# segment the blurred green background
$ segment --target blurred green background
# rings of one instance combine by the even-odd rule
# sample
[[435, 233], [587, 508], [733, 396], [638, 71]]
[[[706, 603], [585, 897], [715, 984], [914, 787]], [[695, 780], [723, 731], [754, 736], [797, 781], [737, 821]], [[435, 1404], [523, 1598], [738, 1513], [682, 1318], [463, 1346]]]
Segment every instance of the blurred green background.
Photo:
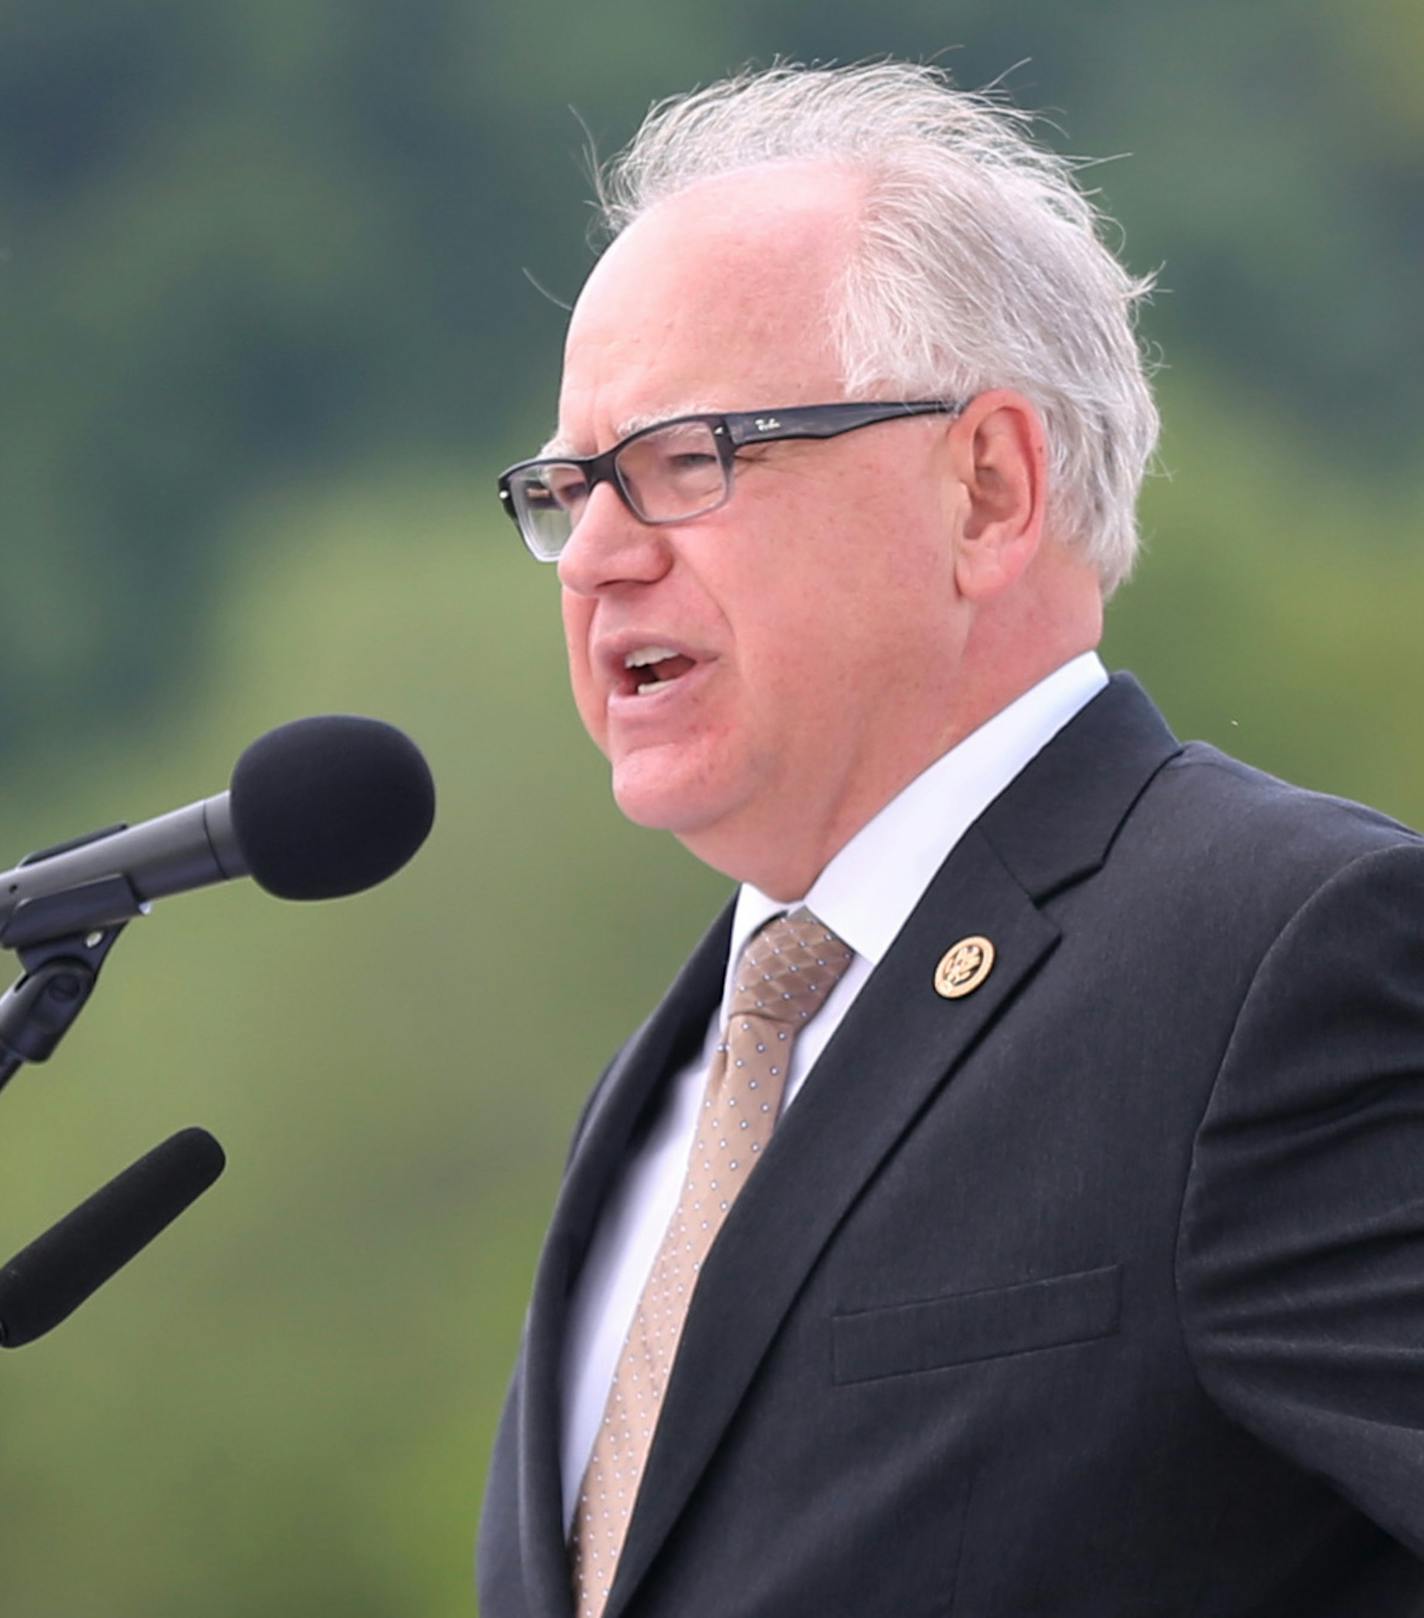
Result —
[[408, 873], [368, 897], [284, 908], [245, 885], [175, 901], [129, 930], [84, 1021], [49, 1067], [26, 1068], [0, 1100], [0, 1258], [174, 1128], [200, 1121], [226, 1144], [229, 1173], [181, 1223], [49, 1339], [0, 1360], [0, 1566], [12, 1618], [333, 1612], [352, 1618], [472, 1614], [471, 1545], [488, 1449], [542, 1227], [579, 1099], [617, 1041], [646, 1011], [726, 889], [673, 844], [622, 825], [564, 695], [554, 578], [525, 559], [492, 497], [492, 473], [542, 438], [553, 410], [563, 315], [530, 281], [569, 300], [589, 267], [580, 118], [605, 152], [622, 144], [651, 100], [756, 60], [938, 54], [971, 86], [1002, 76], [1018, 102], [1048, 111], [1060, 149], [1117, 160], [1091, 171], [1135, 269], [1163, 268], [1144, 331], [1165, 362], [1163, 470], [1146, 495], [1147, 559], [1112, 610], [1108, 658], [1140, 673], [1177, 726], [1295, 778], [1423, 821], [1424, 327], [1424, 11], [1415, 0], [1119, 0], [1115, 3], [744, 0], [672, 8], [642, 0], [493, 6], [442, 0], [2, 0], [0, 15], [0, 479], [7, 612], [0, 653], [3, 860], [120, 817], [136, 820], [219, 789], [239, 749], [268, 726], [311, 711], [369, 711], [407, 728], [428, 752], [440, 789], [437, 831]]

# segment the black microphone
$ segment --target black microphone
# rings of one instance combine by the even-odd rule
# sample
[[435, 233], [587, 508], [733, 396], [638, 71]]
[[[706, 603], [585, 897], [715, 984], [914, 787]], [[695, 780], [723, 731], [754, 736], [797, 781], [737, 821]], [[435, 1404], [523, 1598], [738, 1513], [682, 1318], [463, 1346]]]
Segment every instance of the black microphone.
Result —
[[287, 899], [321, 899], [355, 893], [382, 881], [403, 866], [426, 839], [434, 819], [434, 787], [428, 766], [416, 745], [398, 729], [374, 719], [335, 715], [295, 720], [268, 733], [249, 746], [236, 763], [229, 790], [131, 828], [120, 826], [34, 854], [0, 878], [0, 947], [19, 948], [133, 918], [157, 898], [249, 874], [268, 892]]
[[227, 1161], [220, 1145], [208, 1131], [194, 1127], [178, 1132], [130, 1166], [9, 1261], [0, 1274], [0, 1347], [17, 1348], [36, 1339], [55, 1327], [149, 1243], [219, 1177]]

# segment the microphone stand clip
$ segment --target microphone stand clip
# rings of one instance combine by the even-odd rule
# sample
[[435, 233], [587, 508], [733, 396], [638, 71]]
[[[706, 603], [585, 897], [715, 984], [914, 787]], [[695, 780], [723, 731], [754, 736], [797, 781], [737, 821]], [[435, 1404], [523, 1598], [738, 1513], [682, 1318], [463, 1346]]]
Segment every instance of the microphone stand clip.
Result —
[[[125, 876], [116, 874], [60, 892], [33, 898], [17, 906], [0, 932], [0, 947], [13, 949], [26, 970], [0, 998], [0, 1090], [24, 1063], [46, 1061], [87, 1003], [104, 961], [129, 920], [148, 909]], [[69, 844], [29, 858], [29, 864], [75, 845]]]

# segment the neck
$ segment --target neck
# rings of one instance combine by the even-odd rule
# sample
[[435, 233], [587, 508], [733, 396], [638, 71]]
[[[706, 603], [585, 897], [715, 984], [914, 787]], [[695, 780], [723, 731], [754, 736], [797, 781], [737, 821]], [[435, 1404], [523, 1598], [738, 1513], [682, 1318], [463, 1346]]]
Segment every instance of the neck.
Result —
[[1055, 657], [1044, 655], [1020, 681], [1005, 680], [1001, 667], [977, 680], [964, 680], [941, 724], [924, 728], [909, 744], [876, 756], [874, 765], [852, 747], [847, 746], [848, 769], [826, 796], [826, 808], [813, 822], [802, 817], [797, 838], [788, 839], [784, 798], [755, 805], [733, 825], [722, 822], [678, 838], [696, 858], [735, 881], [748, 883], [782, 904], [802, 901], [831, 861], [876, 816], [926, 770], [1048, 676], [1096, 644], [1095, 636]]

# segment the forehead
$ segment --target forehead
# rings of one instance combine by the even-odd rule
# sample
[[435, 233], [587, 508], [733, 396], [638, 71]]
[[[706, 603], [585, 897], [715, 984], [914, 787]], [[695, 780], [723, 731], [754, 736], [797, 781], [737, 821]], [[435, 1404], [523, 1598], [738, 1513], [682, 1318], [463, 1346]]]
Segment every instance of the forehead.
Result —
[[595, 267], [575, 307], [566, 341], [558, 446], [572, 450], [597, 448], [650, 421], [692, 411], [751, 409], [835, 399], [839, 392], [839, 369], [833, 350], [828, 316], [841, 272], [853, 243], [862, 183], [844, 170], [821, 163], [748, 170], [706, 181], [655, 206], [623, 232]]

